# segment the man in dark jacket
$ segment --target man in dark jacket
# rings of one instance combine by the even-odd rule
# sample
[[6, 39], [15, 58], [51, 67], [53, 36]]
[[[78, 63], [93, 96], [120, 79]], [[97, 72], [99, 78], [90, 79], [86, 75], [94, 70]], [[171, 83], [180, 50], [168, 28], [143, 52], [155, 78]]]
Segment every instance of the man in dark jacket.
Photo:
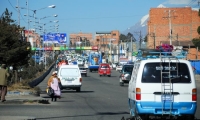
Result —
[[9, 74], [7, 70], [6, 69], [6, 65], [4, 64], [2, 64], [0, 71], [0, 89], [1, 93], [0, 91], [1, 100], [2, 102], [6, 101], [5, 96], [7, 92], [7, 79], [9, 76]]

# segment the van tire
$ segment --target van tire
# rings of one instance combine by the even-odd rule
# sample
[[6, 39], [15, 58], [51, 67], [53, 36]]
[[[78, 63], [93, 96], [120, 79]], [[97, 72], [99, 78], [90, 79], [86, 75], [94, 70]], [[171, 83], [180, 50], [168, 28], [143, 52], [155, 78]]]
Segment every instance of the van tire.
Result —
[[80, 92], [81, 90], [80, 86], [79, 88], [76, 89], [76, 92]]
[[111, 77], [111, 75], [108, 75], [108, 77]]
[[87, 77], [87, 74], [85, 74], [85, 77]]

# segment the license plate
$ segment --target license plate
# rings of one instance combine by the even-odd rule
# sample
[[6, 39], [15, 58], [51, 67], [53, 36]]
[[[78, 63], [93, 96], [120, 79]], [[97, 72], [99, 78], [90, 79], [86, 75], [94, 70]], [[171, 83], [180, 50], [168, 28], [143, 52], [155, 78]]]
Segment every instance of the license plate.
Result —
[[72, 81], [68, 81], [68, 83], [72, 83]]
[[162, 95], [161, 98], [162, 101], [168, 102], [172, 102], [173, 100], [173, 96], [171, 95]]

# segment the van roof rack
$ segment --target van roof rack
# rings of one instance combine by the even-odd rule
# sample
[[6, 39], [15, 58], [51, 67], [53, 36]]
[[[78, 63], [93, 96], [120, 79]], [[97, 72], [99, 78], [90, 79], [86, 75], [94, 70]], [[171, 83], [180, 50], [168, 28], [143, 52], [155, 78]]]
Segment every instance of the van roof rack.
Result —
[[136, 57], [137, 60], [142, 60], [151, 59], [162, 58], [160, 57], [165, 58], [174, 58], [181, 59], [185, 59], [187, 55], [187, 51], [181, 50], [175, 50], [171, 52], [164, 51], [153, 49], [140, 49], [139, 48], [138, 53]]

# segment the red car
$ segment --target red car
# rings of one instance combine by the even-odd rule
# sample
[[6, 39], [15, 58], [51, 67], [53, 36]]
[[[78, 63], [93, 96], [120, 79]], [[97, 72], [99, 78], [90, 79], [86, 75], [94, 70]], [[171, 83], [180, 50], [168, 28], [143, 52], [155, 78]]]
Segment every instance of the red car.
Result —
[[110, 77], [111, 75], [111, 69], [110, 65], [106, 63], [101, 63], [103, 64], [100, 64], [98, 69], [98, 73], [100, 77], [103, 75], [105, 76], [106, 75]]

